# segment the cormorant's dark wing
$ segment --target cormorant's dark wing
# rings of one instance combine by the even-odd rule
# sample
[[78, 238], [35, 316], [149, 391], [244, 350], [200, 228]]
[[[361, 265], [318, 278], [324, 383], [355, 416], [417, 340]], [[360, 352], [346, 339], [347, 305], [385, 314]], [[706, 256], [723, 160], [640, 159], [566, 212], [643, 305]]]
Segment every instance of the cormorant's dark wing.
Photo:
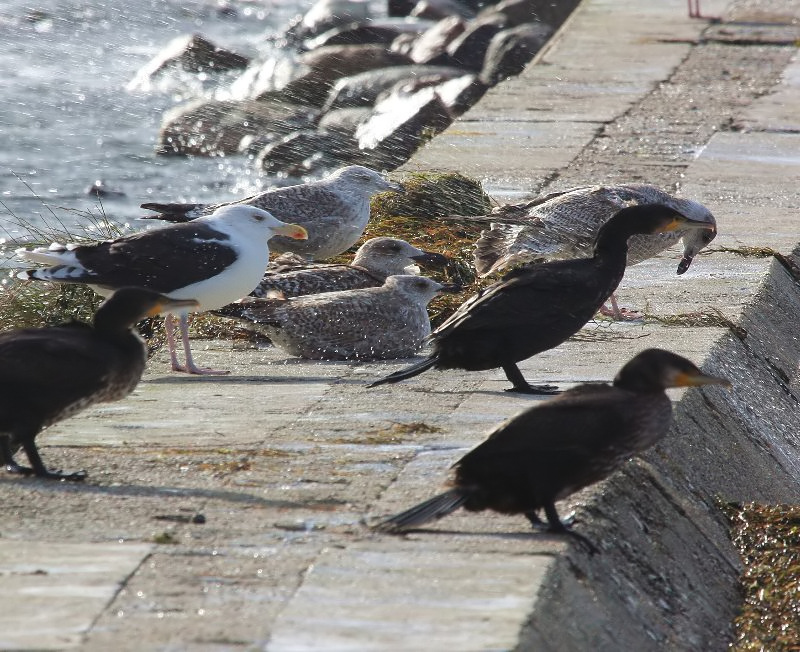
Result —
[[534, 475], [538, 469], [556, 468], [560, 464], [574, 464], [578, 466], [589, 462], [612, 447], [615, 439], [627, 433], [630, 422], [626, 414], [630, 405], [630, 394], [606, 386], [598, 390], [564, 401], [554, 400], [516, 416], [500, 425], [484, 442], [468, 453], [455, 464], [467, 475], [499, 472], [505, 467], [530, 467], [529, 472]]
[[94, 340], [92, 329], [83, 323], [55, 328], [18, 330], [0, 335], [0, 386], [4, 392], [34, 387], [44, 390], [49, 387], [67, 388], [94, 376], [100, 379], [108, 365], [107, 349]]
[[237, 259], [237, 251], [231, 244], [228, 236], [202, 223], [186, 223], [149, 231], [94, 245], [79, 246], [73, 251], [88, 273], [79, 281], [112, 288], [131, 286], [145, 287], [163, 293], [167, 293], [207, 279], [221, 272]]
[[594, 269], [589, 258], [533, 265], [510, 272], [500, 281], [486, 288], [466, 301], [444, 322], [433, 333], [434, 340], [457, 328], [461, 330], [474, 330], [501, 325], [512, 326], [519, 324], [528, 324], [534, 319], [547, 323], [550, 314], [558, 315], [579, 309], [593, 313], [598, 307], [585, 305], [586, 289], [592, 286]]

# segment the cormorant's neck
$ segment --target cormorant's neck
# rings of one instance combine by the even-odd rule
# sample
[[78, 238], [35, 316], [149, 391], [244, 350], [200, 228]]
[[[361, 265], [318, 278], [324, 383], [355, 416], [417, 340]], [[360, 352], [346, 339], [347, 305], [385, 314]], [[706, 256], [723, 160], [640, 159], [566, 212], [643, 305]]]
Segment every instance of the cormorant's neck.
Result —
[[95, 315], [93, 322], [94, 330], [99, 334], [114, 339], [125, 337], [131, 334], [133, 326], [128, 319], [122, 319], [116, 311], [112, 310], [105, 310], [102, 306]]

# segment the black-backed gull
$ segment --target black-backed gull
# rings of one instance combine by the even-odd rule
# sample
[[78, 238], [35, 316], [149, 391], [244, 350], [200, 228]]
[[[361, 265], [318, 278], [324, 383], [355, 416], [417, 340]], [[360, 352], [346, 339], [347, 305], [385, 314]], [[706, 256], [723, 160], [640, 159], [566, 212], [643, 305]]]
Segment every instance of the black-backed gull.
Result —
[[[87, 284], [104, 296], [121, 287], [144, 287], [178, 299], [197, 299], [199, 311], [219, 308], [249, 293], [260, 281], [267, 266], [269, 253], [267, 241], [275, 234], [301, 239], [307, 237], [306, 231], [300, 226], [279, 221], [268, 212], [248, 205], [235, 205], [218, 208], [214, 213], [183, 224], [175, 224], [103, 242], [88, 244], [52, 244], [49, 248], [19, 249], [15, 252], [25, 260], [51, 265], [47, 268], [27, 270], [18, 274], [19, 278], [58, 282]], [[197, 374], [224, 373], [216, 370], [199, 368], [193, 363], [188, 336], [188, 312], [174, 312], [179, 318], [186, 364], [180, 366], [177, 355], [172, 314], [168, 314], [165, 321], [171, 362], [174, 370]]]

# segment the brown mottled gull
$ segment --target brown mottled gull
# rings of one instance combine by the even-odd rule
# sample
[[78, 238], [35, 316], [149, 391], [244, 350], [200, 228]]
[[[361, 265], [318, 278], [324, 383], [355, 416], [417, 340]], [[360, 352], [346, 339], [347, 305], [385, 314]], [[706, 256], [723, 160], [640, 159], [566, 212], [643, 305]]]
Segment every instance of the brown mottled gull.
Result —
[[389, 237], [377, 237], [368, 240], [358, 249], [350, 265], [310, 263], [301, 260], [285, 260], [293, 254], [287, 254], [270, 264], [260, 284], [250, 295], [257, 297], [273, 297], [277, 295], [288, 297], [344, 290], [381, 286], [389, 275], [418, 274], [419, 270], [415, 263], [427, 267], [442, 268], [447, 264], [447, 258], [441, 254], [424, 251], [401, 239]]
[[501, 207], [488, 217], [493, 221], [489, 230], [483, 232], [476, 245], [475, 265], [479, 275], [484, 276], [511, 266], [524, 263], [590, 257], [600, 227], [620, 209], [631, 205], [659, 203], [670, 207], [692, 220], [705, 222], [715, 226], [713, 230], [678, 230], [673, 233], [632, 236], [629, 244], [628, 265], [633, 265], [654, 256], [682, 239], [684, 247], [683, 257], [677, 269], [678, 274], [684, 273], [690, 265], [694, 256], [716, 236], [716, 221], [711, 212], [697, 201], [675, 197], [651, 185], [636, 184], [605, 186], [599, 185], [575, 188], [562, 192], [545, 195], [525, 203]]
[[161, 215], [149, 217], [174, 222], [185, 222], [210, 213], [221, 206], [231, 204], [244, 204], [267, 210], [279, 219], [290, 216], [293, 222], [307, 228], [309, 239], [300, 244], [296, 241], [281, 237], [274, 237], [269, 245], [274, 252], [293, 252], [314, 260], [323, 260], [342, 253], [357, 242], [363, 233], [370, 215], [370, 199], [374, 194], [385, 191], [403, 192], [403, 186], [387, 181], [380, 173], [362, 166], [354, 165], [338, 169], [324, 179], [296, 185], [272, 189], [235, 202], [211, 204], [145, 203], [142, 208], [157, 211]]
[[365, 360], [402, 358], [414, 355], [431, 330], [426, 306], [439, 291], [456, 291], [456, 287], [442, 284], [423, 276], [411, 275], [394, 275], [387, 278], [383, 286], [317, 294], [285, 299], [246, 298], [214, 312], [219, 315], [233, 317], [243, 321], [247, 328], [265, 333], [274, 343], [293, 355], [305, 358], [338, 360], [355, 359]]

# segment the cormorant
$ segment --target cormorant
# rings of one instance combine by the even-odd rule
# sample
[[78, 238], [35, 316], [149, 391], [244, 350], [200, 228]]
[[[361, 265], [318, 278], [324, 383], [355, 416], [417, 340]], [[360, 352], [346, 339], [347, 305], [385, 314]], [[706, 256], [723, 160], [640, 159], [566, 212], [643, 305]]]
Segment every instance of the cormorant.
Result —
[[399, 533], [443, 517], [461, 507], [469, 511], [491, 510], [506, 514], [524, 514], [535, 527], [541, 524], [537, 511], [543, 509], [551, 532], [570, 533], [595, 548], [582, 536], [567, 529], [558, 516], [555, 502], [608, 476], [632, 456], [651, 447], [668, 433], [672, 420], [671, 402], [665, 388], [714, 384], [729, 385], [724, 379], [704, 374], [688, 359], [661, 349], [648, 349], [638, 354], [622, 367], [612, 384], [594, 383], [579, 385], [519, 413], [501, 424], [490, 433], [487, 439], [454, 464], [455, 474], [451, 489], [375, 526], [378, 531]]
[[279, 219], [290, 220], [308, 229], [309, 237], [304, 243], [283, 238], [275, 238], [271, 244], [274, 252], [293, 252], [314, 260], [324, 260], [344, 252], [358, 241], [363, 233], [370, 216], [370, 199], [374, 194], [385, 191], [404, 192], [402, 185], [388, 181], [378, 172], [359, 165], [351, 165], [336, 170], [326, 178], [307, 183], [271, 189], [235, 202], [209, 204], [145, 203], [140, 207], [160, 213], [149, 218], [177, 222], [189, 221], [227, 205], [249, 205], [269, 211]]
[[[70, 480], [84, 480], [86, 472], [68, 473], [47, 470], [36, 447], [35, 438], [41, 430], [96, 403], [114, 401], [126, 396], [137, 386], [145, 367], [147, 352], [143, 340], [131, 328], [144, 318], [168, 311], [190, 309], [198, 305], [193, 299], [173, 299], [150, 290], [135, 288], [122, 288], [109, 297], [97, 310], [92, 325], [76, 322], [54, 327], [21, 329], [0, 333], [0, 460], [9, 472], [35, 475], [39, 477]], [[23, 467], [13, 460], [13, 456], [21, 445], [32, 467]]]
[[430, 335], [434, 351], [424, 360], [375, 382], [371, 386], [397, 382], [417, 375], [431, 368], [457, 368], [474, 371], [501, 367], [513, 386], [509, 391], [525, 393], [554, 393], [552, 386], [532, 386], [523, 377], [516, 363], [559, 345], [589, 321], [617, 287], [625, 271], [629, 236], [636, 234], [650, 234], [685, 229], [708, 229], [708, 223], [691, 221], [671, 207], [661, 204], [643, 204], [622, 208], [600, 228], [592, 257], [529, 265], [512, 270], [500, 281], [489, 286], [467, 300]]
[[[93, 244], [56, 244], [31, 250], [21, 248], [15, 251], [23, 259], [53, 266], [47, 268], [27, 270], [18, 274], [19, 278], [58, 282], [87, 284], [100, 294], [106, 296], [115, 289], [123, 287], [144, 287], [177, 298], [191, 298], [196, 300], [200, 311], [219, 308], [248, 294], [261, 281], [269, 260], [268, 241], [275, 233], [298, 239], [307, 238], [307, 232], [300, 226], [279, 221], [266, 211], [246, 205], [223, 206], [212, 214], [185, 224], [172, 224], [164, 227]], [[215, 374], [228, 372], [199, 368], [193, 362], [188, 335], [188, 312], [184, 310], [178, 313], [186, 364], [182, 365], [178, 362], [172, 315], [167, 315], [165, 321], [169, 351], [173, 370], [197, 374]]]

